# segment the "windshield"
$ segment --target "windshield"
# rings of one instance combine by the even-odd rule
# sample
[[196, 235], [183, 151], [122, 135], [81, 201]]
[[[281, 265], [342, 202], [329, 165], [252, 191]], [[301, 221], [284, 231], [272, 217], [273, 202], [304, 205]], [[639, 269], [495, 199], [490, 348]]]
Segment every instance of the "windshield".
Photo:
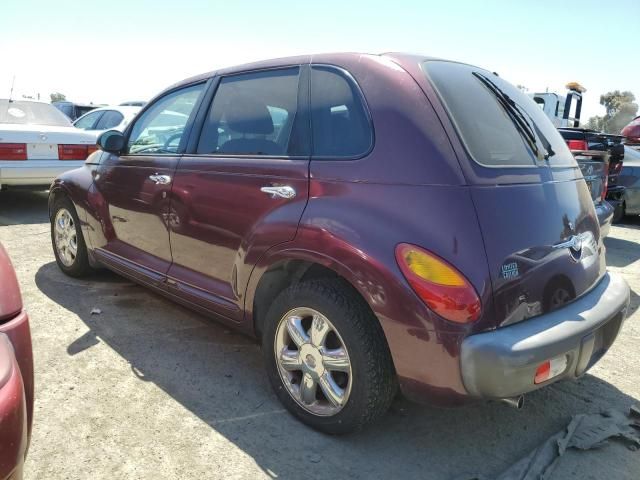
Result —
[[0, 99], [0, 124], [21, 124], [25, 125], [29, 124], [55, 126], [62, 126], [66, 127], [71, 126], [71, 122], [65, 115], [52, 105], [38, 102], [22, 101], [11, 101], [4, 99]]
[[458, 63], [442, 61], [427, 61], [422, 64], [423, 70], [431, 81], [439, 95], [462, 141], [472, 158], [481, 165], [492, 167], [534, 166], [544, 164], [555, 166], [576, 166], [576, 162], [559, 133], [538, 105], [529, 97], [521, 91], [495, 74], [473, 66]]
[[625, 146], [624, 151], [624, 162], [625, 164], [634, 162], [634, 165], [640, 162], [640, 151], [638, 150], [633, 149], [629, 147]]

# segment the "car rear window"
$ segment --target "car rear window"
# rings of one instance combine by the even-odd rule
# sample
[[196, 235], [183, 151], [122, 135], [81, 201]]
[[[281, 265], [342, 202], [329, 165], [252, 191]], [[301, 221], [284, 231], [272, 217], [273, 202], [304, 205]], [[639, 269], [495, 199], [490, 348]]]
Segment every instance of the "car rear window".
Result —
[[27, 124], [71, 127], [71, 122], [62, 112], [52, 105], [44, 103], [25, 101], [18, 101], [0, 100], [0, 124]]
[[479, 68], [460, 63], [430, 60], [423, 63], [422, 68], [434, 86], [470, 156], [479, 164], [490, 167], [528, 167], [547, 164], [553, 166], [576, 166], [576, 162], [559, 133], [541, 109], [533, 100], [518, 89], [495, 74]]

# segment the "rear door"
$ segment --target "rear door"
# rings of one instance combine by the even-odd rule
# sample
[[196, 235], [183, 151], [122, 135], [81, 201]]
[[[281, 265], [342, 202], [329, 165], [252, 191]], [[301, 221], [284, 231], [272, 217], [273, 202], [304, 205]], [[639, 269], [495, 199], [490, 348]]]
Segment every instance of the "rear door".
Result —
[[470, 188], [484, 240], [491, 277], [497, 314], [496, 326], [514, 323], [554, 309], [584, 294], [601, 278], [605, 271], [604, 254], [597, 220], [591, 195], [579, 168], [561, 136], [541, 110], [530, 98], [495, 74], [469, 65], [429, 60], [422, 65], [442, 102], [462, 145], [459, 149], [459, 158]]
[[96, 124], [94, 128], [96, 130], [107, 130], [112, 129], [118, 126], [124, 119], [124, 115], [120, 112], [116, 110], [106, 110], [100, 120]]
[[213, 100], [204, 118], [201, 134], [193, 152], [182, 157], [174, 179], [169, 223], [173, 262], [168, 275], [168, 288], [194, 304], [237, 321], [241, 320], [242, 296], [252, 267], [264, 252], [272, 246], [293, 239], [308, 197], [308, 171], [309, 167], [307, 105], [306, 68], [298, 66], [230, 75], [220, 78]]
[[144, 282], [149, 282], [155, 285], [163, 282], [172, 260], [169, 241], [168, 220], [170, 197], [175, 172], [181, 151], [186, 143], [188, 130], [201, 94], [205, 88], [205, 82], [173, 90], [157, 100], [138, 117], [129, 132], [126, 149], [122, 155], [104, 154], [93, 185], [101, 197], [102, 237], [96, 246], [96, 255], [114, 268], [123, 270]]
[[91, 112], [79, 118], [73, 122], [74, 127], [85, 130], [94, 130], [97, 123], [106, 112], [102, 110], [98, 110], [100, 111]]

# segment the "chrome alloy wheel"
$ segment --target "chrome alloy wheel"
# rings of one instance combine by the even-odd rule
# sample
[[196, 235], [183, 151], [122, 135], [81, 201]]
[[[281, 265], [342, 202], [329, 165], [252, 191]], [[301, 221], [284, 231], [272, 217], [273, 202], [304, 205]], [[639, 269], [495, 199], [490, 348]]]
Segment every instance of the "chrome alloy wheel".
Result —
[[76, 228], [74, 220], [70, 212], [66, 208], [62, 208], [57, 211], [54, 223], [54, 236], [56, 249], [61, 262], [67, 267], [73, 266], [77, 255], [78, 248]]
[[279, 321], [274, 342], [274, 348], [279, 374], [291, 397], [303, 408], [313, 414], [320, 416], [334, 416], [346, 405], [350, 393], [352, 381], [352, 367], [346, 347], [334, 325], [323, 315], [314, 309], [302, 307], [288, 311]]

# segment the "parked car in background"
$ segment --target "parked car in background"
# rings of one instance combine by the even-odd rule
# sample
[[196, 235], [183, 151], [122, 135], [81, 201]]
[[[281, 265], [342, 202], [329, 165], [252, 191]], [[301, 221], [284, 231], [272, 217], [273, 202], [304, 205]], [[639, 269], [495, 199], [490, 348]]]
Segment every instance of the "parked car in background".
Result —
[[75, 120], [90, 111], [98, 107], [98, 105], [88, 104], [83, 104], [66, 101], [59, 101], [51, 103], [53, 105], [68, 117], [71, 121]]
[[21, 480], [24, 462], [30, 441], [33, 415], [34, 389], [32, 348], [28, 315], [23, 308], [21, 296], [14, 269], [6, 252], [0, 243], [0, 480]]
[[51, 104], [41, 102], [0, 99], [0, 188], [7, 186], [48, 186], [57, 175], [81, 165], [89, 153], [95, 151], [96, 134], [87, 133], [74, 128], [68, 118]]
[[626, 137], [626, 144], [640, 145], [640, 116], [633, 119], [629, 124], [625, 126], [621, 132], [622, 135]]
[[629, 302], [629, 288], [621, 276], [607, 271], [601, 233], [589, 189], [576, 162], [556, 128], [529, 97], [491, 71], [460, 63], [406, 55], [333, 54], [279, 59], [212, 72], [182, 81], [157, 96], [124, 132], [106, 131], [98, 140], [103, 151], [93, 153], [82, 167], [57, 178], [49, 195], [52, 243], [58, 267], [69, 276], [83, 276], [96, 266], [106, 266], [173, 299], [261, 339], [267, 375], [279, 399], [292, 414], [315, 429], [336, 434], [357, 429], [385, 412], [399, 388], [410, 399], [452, 406], [481, 399], [502, 399], [512, 406], [522, 406], [522, 395], [557, 381], [581, 376], [610, 348], [624, 320]]
[[618, 178], [623, 165], [625, 150], [622, 136], [609, 134], [588, 129], [577, 128], [560, 128], [559, 131], [580, 165], [593, 197], [599, 219], [605, 236], [608, 234], [611, 222], [618, 222], [622, 217], [622, 198], [624, 194], [624, 186], [619, 185]]
[[143, 107], [149, 102], [143, 101], [126, 101], [119, 104], [121, 106], [132, 106]]
[[625, 145], [625, 161], [619, 179], [620, 184], [625, 187], [622, 206], [623, 215], [640, 215], [640, 151], [629, 147]]
[[94, 132], [98, 134], [104, 131], [112, 129], [123, 131], [130, 122], [141, 109], [141, 107], [133, 106], [110, 106], [106, 107], [100, 107], [93, 110], [77, 119], [73, 124], [76, 128], [88, 131]]

